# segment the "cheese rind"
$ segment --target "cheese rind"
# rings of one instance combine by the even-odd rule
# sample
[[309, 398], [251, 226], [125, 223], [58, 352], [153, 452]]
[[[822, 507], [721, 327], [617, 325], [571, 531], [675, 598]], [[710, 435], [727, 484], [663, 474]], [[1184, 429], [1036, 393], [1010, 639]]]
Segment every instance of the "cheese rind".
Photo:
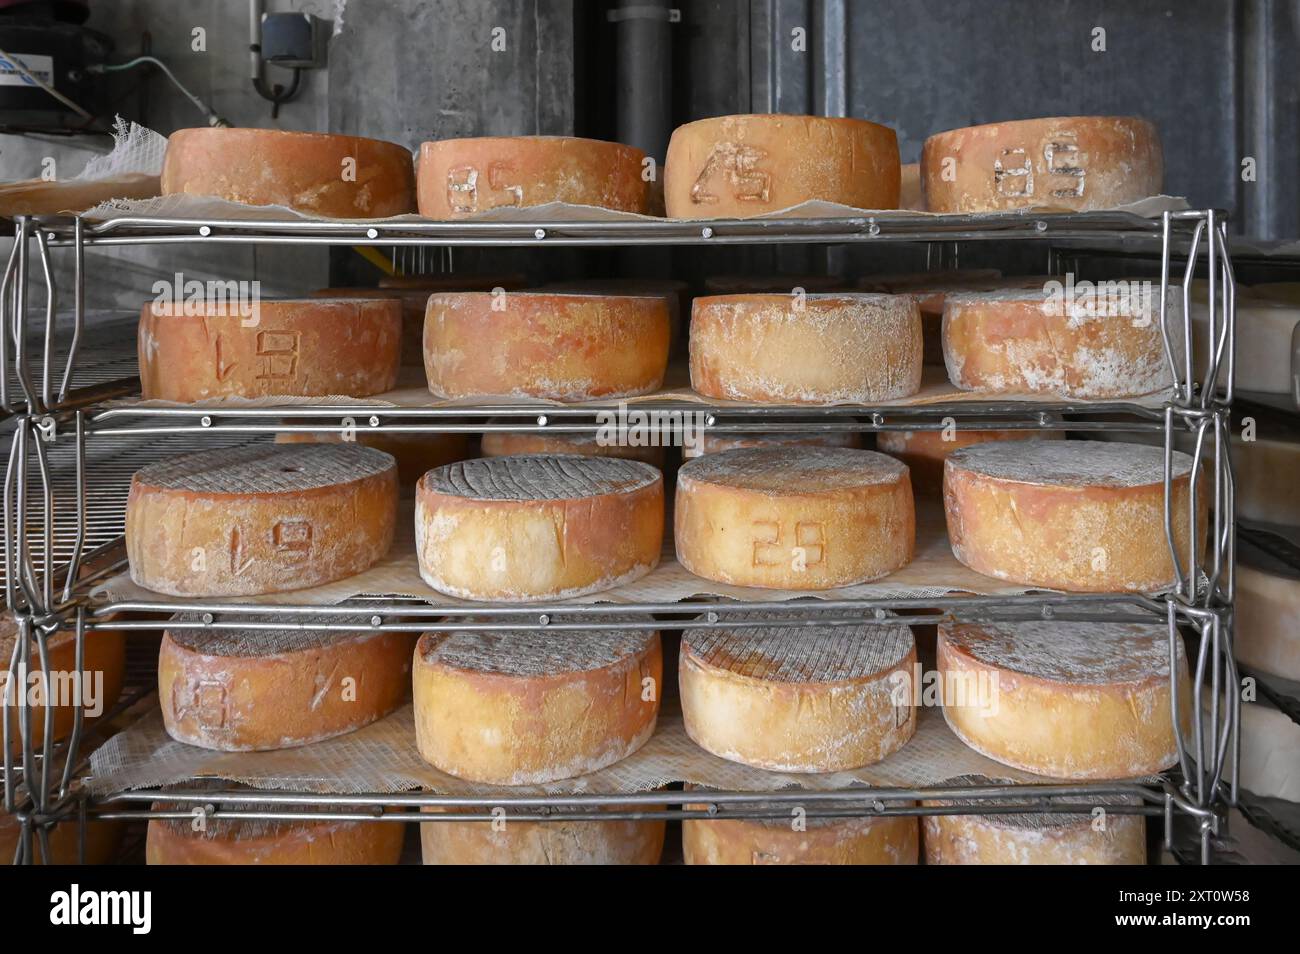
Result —
[[[1300, 528], [1300, 493], [1296, 492], [1294, 476], [1300, 469], [1300, 437], [1292, 436], [1276, 439], [1260, 436], [1250, 441], [1243, 440], [1233, 434], [1232, 443], [1236, 514], [1239, 518]], [[1207, 444], [1212, 443], [1212, 437], [1207, 437]]]
[[[191, 820], [152, 819], [149, 823], [146, 844], [146, 863], [150, 865], [396, 865], [400, 858], [405, 826], [394, 823], [334, 821], [248, 822], [208, 820], [205, 831], [193, 832]], [[165, 807], [174, 810], [179, 806], [161, 806], [155, 803], [155, 809]]]
[[[942, 338], [944, 359], [952, 384], [960, 389], [998, 393], [1047, 393], [1076, 398], [1098, 399], [1134, 396], [1156, 392], [1173, 384], [1160, 326], [1158, 289], [1149, 296], [1138, 284], [1115, 283], [1117, 291], [1069, 302], [1066, 287], [1057, 283], [1046, 289], [948, 293], [943, 305]], [[1181, 329], [1180, 308], [1175, 294], [1170, 301], [1170, 322]]]
[[792, 822], [769, 820], [682, 820], [682, 841], [685, 864], [730, 865], [825, 864], [850, 865], [917, 864], [919, 852], [919, 824], [914, 816], [836, 819], [806, 818], [799, 830]]
[[775, 114], [726, 116], [699, 120], [676, 128], [671, 137], [665, 163], [665, 207], [669, 218], [722, 218], [751, 216], [781, 210], [815, 199], [866, 209], [896, 209], [899, 203], [901, 174], [897, 137], [893, 129], [863, 120]]
[[415, 208], [415, 177], [411, 152], [398, 144], [360, 137], [269, 129], [212, 127], [176, 130], [169, 137], [161, 178], [162, 195], [187, 194], [218, 197], [251, 205], [281, 205], [312, 215], [335, 218], [380, 218], [412, 212]]
[[[347, 733], [379, 719], [402, 703], [408, 686], [412, 637], [406, 633], [284, 630], [205, 630], [170, 628], [164, 633], [158, 664], [158, 692], [165, 728], [176, 741], [220, 751], [260, 751], [298, 746]], [[300, 623], [333, 622], [333, 618], [300, 619]], [[275, 622], [275, 617], [253, 617], [251, 622]], [[193, 620], [182, 615], [172, 621]]]
[[647, 182], [643, 177], [644, 152], [620, 143], [561, 136], [471, 137], [422, 143], [418, 163], [419, 214], [434, 219], [460, 219], [495, 208], [535, 206], [555, 201], [637, 213], [647, 213]]
[[497, 785], [537, 784], [587, 774], [626, 758], [642, 746], [654, 731], [662, 689], [662, 654], [658, 632], [648, 629], [540, 633], [533, 631], [427, 632], [417, 644], [413, 666], [413, 696], [417, 746], [422, 757], [441, 771], [468, 780]]
[[922, 824], [926, 865], [1141, 865], [1146, 863], [1145, 822], [1144, 816], [1106, 812], [1104, 828], [1097, 828], [1092, 814], [1005, 815], [935, 815], [923, 817]]
[[665, 821], [532, 821], [506, 814], [487, 822], [444, 822], [422, 823], [420, 829], [423, 864], [431, 865], [654, 865], [659, 863], [664, 843]]
[[690, 337], [690, 368], [692, 388], [708, 397], [776, 403], [868, 403], [906, 397], [920, 389], [922, 369], [922, 330], [918, 305], [910, 297], [862, 293], [816, 295], [734, 295], [698, 298], [694, 301]]
[[1163, 178], [1163, 156], [1156, 128], [1146, 120], [1124, 117], [1056, 117], [989, 124], [952, 130], [930, 136], [922, 146], [921, 177], [928, 211], [940, 213], [965, 213], [1027, 208], [1082, 211], [1111, 208], [1161, 193]]
[[916, 657], [915, 642], [907, 626], [800, 627], [781, 625], [769, 615], [756, 615], [754, 629], [686, 630], [681, 641], [679, 681], [685, 731], [698, 745], [719, 757], [773, 771], [806, 773], [843, 771], [875, 763], [902, 747], [915, 732], [916, 720], [910, 694], [896, 699], [900, 685], [911, 679]]
[[568, 455], [524, 455], [466, 461], [430, 471], [416, 486], [416, 545], [421, 575], [433, 589], [464, 599], [514, 602], [568, 597], [601, 591], [645, 575], [658, 564], [662, 546], [664, 510], [662, 473], [648, 464], [615, 458]]
[[311, 587], [362, 572], [385, 555], [392, 543], [397, 507], [397, 472], [392, 456], [353, 443], [298, 445], [256, 444], [184, 455], [143, 468], [134, 475], [127, 504], [126, 545], [132, 579], [141, 586], [175, 596], [255, 595]]
[[379, 299], [334, 300], [322, 299], [256, 302], [246, 313], [226, 302], [210, 301], [199, 306], [150, 303], [143, 308], [139, 324], [138, 356], [143, 398], [187, 403], [217, 398], [283, 396], [368, 396], [389, 390], [396, 385], [401, 345], [401, 307], [398, 302]]
[[915, 547], [915, 512], [907, 467], [885, 455], [853, 449], [816, 447], [769, 447], [737, 450], [703, 456], [684, 464], [678, 474], [674, 534], [678, 561], [689, 571], [707, 579], [738, 585], [806, 590], [821, 590], [877, 579], [910, 562]]
[[918, 492], [941, 492], [943, 483], [944, 462], [949, 454], [964, 447], [995, 441], [1038, 440], [1064, 440], [1064, 433], [1059, 431], [1011, 430], [961, 430], [947, 431], [882, 431], [877, 434], [876, 443], [879, 450], [897, 458], [908, 466], [914, 489]]
[[481, 448], [484, 457], [495, 457], [546, 454], [564, 454], [586, 456], [613, 457], [640, 461], [662, 469], [665, 454], [663, 446], [633, 446], [627, 443], [627, 433], [617, 434], [614, 442], [605, 441], [601, 434], [550, 434], [544, 433], [494, 431], [483, 433]]
[[[1173, 585], [1176, 573], [1164, 530], [1163, 449], [1146, 445], [1087, 441], [1029, 441], [980, 444], [951, 453], [945, 462], [944, 501], [949, 538], [955, 558], [977, 572], [1022, 584], [1079, 592], [1154, 592]], [[1193, 525], [1188, 510], [1193, 459], [1175, 451], [1171, 485], [1174, 542], [1185, 569]], [[1205, 540], [1207, 505], [1204, 480], [1198, 485], [1196, 531], [1199, 540]]]
[[[345, 440], [343, 434], [338, 432], [281, 432], [276, 434], [276, 443], [291, 444], [336, 444], [353, 442], [391, 455], [396, 461], [399, 483], [404, 486], [411, 485], [430, 470], [468, 457], [469, 437], [461, 433], [422, 433], [418, 434], [369, 430], [361, 425], [348, 435], [352, 440]], [[285, 423], [296, 423], [289, 419]]]
[[428, 301], [423, 345], [430, 392], [443, 398], [524, 397], [563, 401], [577, 401], [632, 396], [652, 392], [662, 385], [668, 358], [670, 332], [668, 310], [664, 298], [530, 292], [484, 293], [436, 293]]
[[1269, 572], [1239, 562], [1236, 567], [1235, 583], [1237, 596], [1234, 613], [1234, 655], [1239, 662], [1265, 673], [1300, 682], [1300, 579]]
[[1191, 684], [1180, 638], [1176, 643], [1177, 677], [1170, 680], [1170, 638], [1165, 626], [1127, 623], [1029, 622], [1025, 623], [939, 623], [937, 666], [945, 685], [944, 716], [950, 727], [966, 744], [990, 758], [1022, 770], [1056, 778], [1101, 780], [1134, 778], [1160, 772], [1176, 762], [1178, 749], [1172, 720], [1171, 685], [1177, 684], [1186, 714]]

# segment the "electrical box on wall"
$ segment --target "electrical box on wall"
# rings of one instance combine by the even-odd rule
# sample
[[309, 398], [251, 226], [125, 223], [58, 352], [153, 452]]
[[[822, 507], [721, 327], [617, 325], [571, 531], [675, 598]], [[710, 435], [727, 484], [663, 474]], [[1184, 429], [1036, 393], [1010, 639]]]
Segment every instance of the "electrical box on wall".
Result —
[[309, 14], [297, 13], [263, 14], [261, 25], [261, 55], [265, 61], [281, 67], [305, 69], [322, 68], [326, 65], [326, 54], [331, 22]]

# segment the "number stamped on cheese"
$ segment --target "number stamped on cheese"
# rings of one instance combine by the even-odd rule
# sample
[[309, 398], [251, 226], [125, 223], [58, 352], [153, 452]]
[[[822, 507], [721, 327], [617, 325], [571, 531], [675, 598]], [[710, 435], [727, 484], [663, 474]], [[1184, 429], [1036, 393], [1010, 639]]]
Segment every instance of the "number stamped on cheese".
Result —
[[[523, 186], [509, 182], [514, 176], [513, 166], [506, 162], [496, 161], [488, 164], [486, 176], [482, 176], [480, 170], [474, 166], [466, 165], [451, 168], [447, 174], [447, 201], [452, 211], [464, 213], [502, 206], [523, 206]], [[484, 203], [480, 201], [481, 178], [486, 181], [482, 183], [496, 200]]]
[[[1084, 195], [1086, 184], [1086, 171], [1074, 133], [1060, 133], [1050, 137], [1042, 146], [1043, 173], [1048, 180], [1046, 193], [1055, 198], [1079, 198]], [[1017, 147], [1003, 150], [993, 161], [993, 178], [998, 195], [1010, 198], [1026, 198], [1036, 195], [1035, 164], [1031, 151]]]
[[790, 566], [795, 572], [802, 572], [812, 566], [824, 564], [826, 555], [825, 527], [820, 521], [797, 521], [793, 528], [793, 544], [787, 547], [784, 542], [788, 538], [786, 530], [778, 520], [757, 520], [752, 522], [752, 567], [763, 567]]
[[257, 379], [265, 381], [291, 381], [296, 379], [301, 345], [301, 333], [297, 331], [261, 331], [257, 334], [256, 353], [261, 363]]
[[204, 727], [217, 729], [225, 727], [229, 718], [229, 701], [226, 684], [216, 679], [205, 679], [190, 683], [179, 680], [172, 684], [172, 707], [178, 721], [191, 718]]
[[719, 185], [728, 189], [733, 199], [743, 202], [769, 202], [772, 179], [771, 173], [759, 168], [759, 164], [768, 157], [766, 150], [745, 143], [720, 142], [715, 145], [690, 191], [691, 201], [696, 204], [715, 204], [720, 200], [716, 189]]

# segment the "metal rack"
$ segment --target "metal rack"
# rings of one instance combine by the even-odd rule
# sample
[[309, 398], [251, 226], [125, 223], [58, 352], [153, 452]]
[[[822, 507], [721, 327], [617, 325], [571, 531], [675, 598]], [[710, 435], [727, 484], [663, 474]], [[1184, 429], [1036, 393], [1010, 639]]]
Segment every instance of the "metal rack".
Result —
[[[203, 805], [211, 817], [255, 819], [331, 818], [401, 822], [479, 819], [501, 804], [550, 819], [787, 817], [792, 804], [829, 816], [1081, 811], [1102, 800], [1114, 812], [1164, 816], [1167, 841], [1177, 813], [1195, 822], [1201, 860], [1208, 861], [1228, 805], [1236, 803], [1238, 682], [1231, 650], [1234, 551], [1233, 488], [1226, 427], [1234, 389], [1234, 283], [1223, 213], [1201, 210], [1168, 212], [1153, 220], [1126, 213], [1013, 214], [920, 216], [898, 213], [830, 219], [415, 222], [123, 219], [92, 223], [78, 218], [17, 218], [14, 247], [0, 287], [0, 362], [14, 374], [0, 377], [0, 404], [9, 415], [12, 434], [4, 493], [6, 602], [19, 631], [10, 671], [46, 656], [48, 639], [59, 630], [73, 630], [79, 667], [86, 639], [101, 629], [158, 629], [158, 622], [110, 616], [195, 610], [194, 627], [235, 628], [281, 625], [248, 619], [270, 611], [288, 621], [307, 612], [339, 619], [313, 628], [419, 631], [422, 617], [442, 617], [441, 628], [531, 628], [566, 632], [634, 625], [605, 617], [653, 612], [670, 628], [740, 626], [755, 608], [799, 622], [815, 607], [819, 624], [931, 622], [944, 618], [1139, 620], [1167, 625], [1171, 655], [1184, 632], [1198, 637], [1190, 699], [1172, 703], [1191, 707], [1192, 733], [1178, 733], [1179, 767], [1157, 783], [942, 786], [832, 791], [686, 792], [546, 796], [338, 795], [197, 788], [118, 792], [91, 800], [79, 791], [73, 771], [82, 730], [80, 710], [59, 772], [51, 750], [10, 752], [11, 721], [22, 740], [31, 738], [27, 700], [5, 709], [5, 809], [22, 809], [24, 860], [32, 858], [32, 834], [61, 819], [174, 817], [147, 804], [155, 799]], [[96, 407], [105, 395], [131, 386], [127, 377], [77, 388], [79, 360], [89, 349], [84, 303], [84, 250], [87, 246], [224, 243], [406, 247], [823, 244], [956, 241], [1109, 242], [1153, 248], [1160, 259], [1160, 318], [1174, 389], [1162, 408], [1127, 402], [954, 402], [926, 406], [745, 408], [680, 402], [637, 404], [638, 410], [697, 412], [710, 431], [872, 431], [956, 427], [1162, 432], [1165, 446], [1165, 526], [1178, 576], [1174, 587], [1163, 595], [1085, 594], [761, 602], [435, 606], [372, 598], [331, 607], [164, 600], [92, 605], [88, 584], [119, 567], [125, 490], [133, 469], [160, 452], [250, 440], [275, 432], [364, 430], [413, 433], [513, 431], [591, 433], [608, 407], [553, 407], [401, 408], [378, 404], [197, 408]], [[1193, 435], [1196, 480], [1207, 482], [1213, 514], [1207, 547], [1174, 552], [1170, 461], [1177, 431]], [[1210, 279], [1208, 372], [1195, 382], [1191, 322], [1175, 327], [1172, 294], [1182, 284], [1182, 315], [1191, 312], [1189, 280], [1203, 262]], [[55, 251], [73, 255], [75, 288], [65, 308], [50, 263]], [[45, 306], [37, 314], [28, 293], [36, 275], [44, 282]], [[922, 805], [923, 800], [974, 800], [959, 806]], [[429, 805], [450, 810], [432, 816], [418, 812]], [[458, 621], [471, 614], [489, 622]]]

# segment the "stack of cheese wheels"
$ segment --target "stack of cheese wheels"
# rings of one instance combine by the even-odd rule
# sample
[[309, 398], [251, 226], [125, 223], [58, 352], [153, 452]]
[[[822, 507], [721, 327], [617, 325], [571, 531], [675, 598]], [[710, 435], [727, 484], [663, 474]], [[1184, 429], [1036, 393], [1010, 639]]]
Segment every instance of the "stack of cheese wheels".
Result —
[[701, 457], [684, 464], [679, 472], [674, 520], [677, 559], [691, 573], [717, 582], [757, 587], [821, 590], [873, 580], [893, 572], [911, 561], [915, 544], [915, 512], [907, 466], [887, 456], [869, 451], [823, 447], [767, 447], [735, 450]]
[[897, 458], [908, 466], [914, 490], [918, 492], [938, 492], [942, 490], [945, 459], [954, 451], [980, 443], [1036, 439], [1047, 440], [1063, 439], [1064, 433], [1056, 431], [1007, 430], [944, 430], [917, 431], [883, 431], [877, 434], [876, 443], [879, 450]]
[[392, 143], [361, 137], [264, 129], [214, 128], [180, 129], [169, 136], [161, 180], [162, 195], [183, 194], [213, 196], [251, 205], [280, 205], [313, 215], [335, 218], [381, 218], [415, 211], [415, 181], [412, 155], [406, 148]]
[[[648, 617], [644, 629], [581, 630], [570, 633], [488, 630], [425, 633], [416, 646], [413, 668], [413, 694], [417, 747], [422, 757], [438, 769], [462, 779], [496, 785], [537, 784], [584, 775], [618, 762], [637, 751], [653, 734], [662, 693], [662, 656], [659, 636]], [[574, 621], [560, 616], [555, 622]]]
[[703, 748], [719, 757], [773, 771], [811, 773], [843, 771], [875, 763], [901, 748], [914, 735], [916, 724], [912, 693], [898, 690], [912, 680], [917, 648], [909, 627], [898, 625], [821, 626], [785, 623], [771, 614], [753, 614], [753, 628], [687, 630], [682, 635], [678, 678], [686, 733]]
[[662, 384], [668, 358], [670, 333], [668, 309], [663, 298], [531, 292], [483, 293], [437, 293], [429, 298], [424, 335], [425, 366], [431, 392], [442, 398], [525, 397], [564, 401], [580, 401], [641, 395], [655, 390]]
[[1252, 550], [1250, 555], [1243, 554], [1236, 567], [1235, 583], [1237, 596], [1234, 617], [1234, 653], [1237, 660], [1255, 670], [1300, 682], [1300, 574], [1280, 561], [1257, 555]]
[[[1162, 449], [1147, 445], [1088, 441], [1027, 441], [978, 444], [952, 453], [945, 462], [944, 499], [949, 539], [956, 559], [977, 572], [1018, 583], [1080, 592], [1155, 591], [1174, 585], [1176, 572], [1166, 537], [1164, 517], [1164, 457]], [[1193, 460], [1175, 451], [1170, 464], [1174, 545], [1185, 563], [1193, 532], [1203, 541], [1207, 509], [1204, 481], [1197, 488], [1195, 530], [1189, 512]]]
[[196, 304], [147, 304], [142, 310], [138, 335], [138, 357], [143, 398], [184, 402], [233, 397], [296, 396], [368, 396], [389, 390], [395, 386], [400, 362], [402, 321], [400, 304], [390, 299], [310, 299], [251, 303], [247, 309], [234, 302], [210, 300]]
[[682, 841], [684, 860], [687, 865], [912, 865], [917, 863], [919, 854], [919, 826], [916, 817], [901, 816], [834, 818], [807, 817], [805, 813], [814, 804], [784, 810], [790, 815], [785, 819], [758, 819], [682, 820]]
[[816, 199], [866, 209], [897, 209], [901, 176], [897, 136], [891, 128], [858, 119], [782, 115], [738, 115], [704, 119], [678, 127], [671, 136], [665, 164], [665, 206], [669, 218], [726, 218], [751, 216], [785, 209]]
[[[293, 629], [223, 629], [185, 628], [178, 624], [197, 623], [198, 616], [184, 614], [174, 617], [163, 638], [158, 667], [159, 696], [165, 727], [173, 739], [204, 748], [225, 751], [253, 751], [293, 747], [347, 733], [377, 720], [400, 705], [408, 686], [412, 639], [409, 634], [379, 631], [345, 632], [306, 629], [313, 623], [333, 623], [338, 618], [321, 615], [300, 617]], [[277, 622], [276, 616], [252, 616], [250, 622], [265, 624]]]
[[[621, 458], [640, 461], [661, 468], [664, 462], [664, 446], [645, 442], [651, 435], [636, 434], [628, 429], [615, 427], [607, 433], [603, 430], [594, 434], [488, 431], [482, 435], [481, 449], [484, 457], [497, 457], [527, 455], [573, 455]], [[506, 424], [510, 419], [493, 419], [490, 424]]]
[[[125, 672], [125, 634], [116, 630], [91, 630], [84, 634], [82, 668], [77, 670], [75, 633], [62, 630], [46, 636], [46, 661], [54, 687], [74, 685], [78, 672], [81, 680], [76, 698], [65, 698], [62, 693], [45, 693], [29, 691], [44, 670], [36, 641], [31, 642], [25, 678], [14, 684], [18, 689], [9, 688], [4, 702], [13, 708], [10, 740], [11, 752], [20, 752], [21, 745], [16, 728], [18, 724], [18, 693], [26, 694], [31, 713], [31, 734], [33, 749], [38, 752], [44, 743], [47, 711], [46, 704], [53, 695], [51, 740], [56, 743], [66, 739], [72, 730], [77, 705], [82, 705], [84, 715], [89, 719], [101, 714], [113, 706], [121, 694]], [[7, 613], [0, 621], [0, 660], [6, 668], [13, 659], [19, 632], [18, 623]]]
[[470, 460], [429, 471], [417, 484], [416, 543], [421, 576], [434, 589], [463, 599], [507, 601], [566, 598], [600, 591], [642, 577], [658, 564], [662, 546], [664, 507], [662, 473], [650, 465], [626, 459], [569, 455], [524, 455]]
[[133, 477], [126, 512], [126, 544], [132, 578], [140, 586], [177, 596], [256, 595], [310, 587], [360, 573], [384, 557], [392, 543], [397, 505], [397, 470], [392, 456], [354, 443], [298, 445], [258, 444], [199, 452], [161, 461], [137, 472]]
[[[1051, 279], [1045, 286], [1033, 289], [949, 293], [945, 298], [942, 328], [944, 359], [952, 385], [965, 390], [999, 393], [1047, 393], [1074, 398], [1099, 399], [1135, 396], [1155, 392], [1173, 384], [1161, 330], [1158, 293], [1150, 295], [1142, 283], [1100, 283], [1096, 292], [1081, 293]], [[1181, 309], [1175, 296], [1170, 299], [1171, 326], [1181, 328]]]
[[1161, 193], [1163, 178], [1163, 157], [1156, 129], [1146, 120], [1122, 117], [1062, 117], [1005, 122], [952, 130], [930, 136], [923, 145], [920, 174], [928, 212], [963, 213], [1029, 208], [1081, 211], [1110, 208]]
[[420, 215], [436, 219], [458, 219], [499, 207], [524, 207], [559, 202], [646, 214], [648, 195], [644, 153], [639, 149], [616, 143], [581, 138], [549, 136], [467, 138], [425, 142], [420, 147], [418, 170], [418, 202]]
[[428, 865], [658, 865], [663, 849], [666, 825], [664, 821], [534, 821], [528, 813], [502, 815], [498, 814], [494, 820], [479, 822], [427, 822], [420, 825], [423, 864]]
[[693, 439], [683, 443], [682, 453], [685, 460], [705, 455], [746, 448], [779, 447], [825, 447], [860, 448], [862, 443], [862, 436], [859, 432], [846, 431], [817, 433], [812, 431], [805, 433], [795, 432], [730, 434], [722, 433], [705, 433], [693, 435]]
[[[312, 820], [279, 821], [219, 819], [209, 818], [196, 830], [199, 807], [192, 803], [154, 803], [154, 811], [195, 811], [194, 817], [150, 819], [146, 841], [146, 863], [150, 865], [395, 865], [400, 861], [405, 825], [379, 822]], [[277, 805], [239, 805], [241, 811], [275, 811]]]
[[281, 432], [276, 435], [275, 442], [286, 444], [307, 444], [318, 443], [333, 444], [353, 442], [391, 455], [396, 461], [399, 482], [404, 486], [414, 484], [427, 471], [468, 457], [470, 442], [468, 435], [458, 433], [436, 434], [378, 431], [372, 432], [359, 425], [357, 429], [347, 432]]
[[776, 403], [870, 403], [907, 397], [920, 389], [922, 369], [922, 329], [918, 305], [910, 297], [862, 293], [817, 295], [735, 295], [697, 298], [694, 303], [690, 335], [690, 371], [692, 387], [706, 397]]
[[[1120, 804], [1113, 799], [1081, 802], [1079, 813], [1047, 813], [1035, 812], [970, 815], [941, 814], [923, 817], [926, 864], [940, 865], [1142, 865], [1147, 859], [1144, 817], [1108, 809]], [[1013, 784], [1007, 781], [976, 776], [964, 776], [950, 780], [950, 784], [971, 785]], [[976, 799], [952, 799], [924, 803], [938, 806], [979, 805]], [[1030, 799], [1022, 800], [1027, 807], [1033, 803]], [[1105, 815], [1093, 813], [1099, 806]]]
[[1171, 687], [1176, 684], [1186, 717], [1190, 688], [1187, 665], [1180, 638], [1175, 642], [1177, 677], [1170, 676], [1171, 645], [1166, 626], [1111, 622], [940, 623], [936, 665], [944, 680], [944, 715], [951, 728], [970, 747], [1003, 764], [1041, 775], [1072, 779], [1126, 779], [1160, 772], [1176, 762], [1178, 749], [1172, 715]]

